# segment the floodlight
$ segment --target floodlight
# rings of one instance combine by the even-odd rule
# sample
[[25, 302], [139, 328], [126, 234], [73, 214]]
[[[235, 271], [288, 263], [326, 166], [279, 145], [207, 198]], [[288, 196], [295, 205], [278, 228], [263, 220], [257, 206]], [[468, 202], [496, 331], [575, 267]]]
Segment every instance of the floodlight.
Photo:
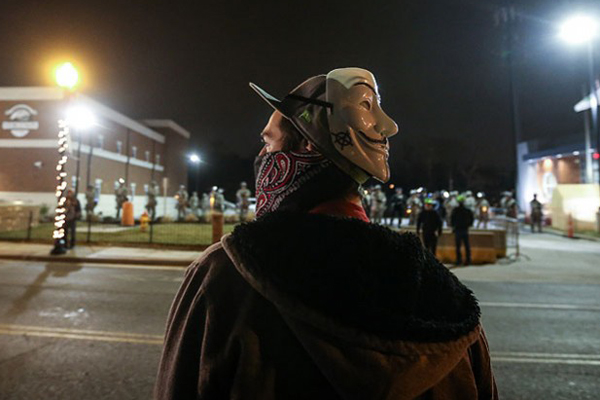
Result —
[[569, 43], [574, 44], [578, 44], [592, 41], [595, 38], [600, 34], [600, 25], [597, 20], [591, 17], [583, 15], [578, 15], [570, 18], [561, 25], [559, 33], [559, 37]]

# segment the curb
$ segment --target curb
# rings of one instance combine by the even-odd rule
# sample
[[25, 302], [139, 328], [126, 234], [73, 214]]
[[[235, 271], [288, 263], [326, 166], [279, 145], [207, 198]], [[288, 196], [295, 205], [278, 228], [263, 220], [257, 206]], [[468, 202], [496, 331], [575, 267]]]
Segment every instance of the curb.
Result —
[[187, 267], [195, 260], [152, 259], [126, 259], [104, 258], [75, 257], [65, 256], [44, 256], [18, 255], [3, 254], [5, 255], [0, 255], [0, 260], [51, 262], [78, 263], [115, 264], [138, 265], [154, 265], [180, 267]]
[[[592, 236], [575, 233], [573, 238], [572, 239], [584, 240], [591, 241], [600, 242], [600, 238]], [[548, 233], [553, 234], [553, 235], [562, 237], [567, 238], [567, 236], [564, 232], [552, 228], [544, 229], [544, 233]]]

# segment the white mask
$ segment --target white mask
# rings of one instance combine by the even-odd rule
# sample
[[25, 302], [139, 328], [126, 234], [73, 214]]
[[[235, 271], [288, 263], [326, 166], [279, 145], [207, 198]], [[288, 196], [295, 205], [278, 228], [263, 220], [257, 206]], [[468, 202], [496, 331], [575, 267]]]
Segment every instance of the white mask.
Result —
[[326, 80], [326, 101], [334, 105], [328, 116], [328, 121], [333, 143], [337, 151], [345, 158], [382, 182], [386, 182], [390, 176], [388, 161], [389, 153], [389, 147], [388, 138], [396, 134], [398, 130], [396, 123], [382, 110], [377, 85], [374, 77], [369, 71], [358, 68], [343, 68], [328, 72]]

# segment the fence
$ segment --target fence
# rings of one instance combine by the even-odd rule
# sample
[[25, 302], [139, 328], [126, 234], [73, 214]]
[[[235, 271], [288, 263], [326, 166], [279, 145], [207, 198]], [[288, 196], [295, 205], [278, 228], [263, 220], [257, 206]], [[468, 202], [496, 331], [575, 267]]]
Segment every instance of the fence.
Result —
[[[76, 243], [81, 244], [87, 243], [92, 244], [122, 245], [133, 244], [140, 246], [147, 245], [157, 245], [189, 247], [206, 247], [212, 243], [213, 237], [212, 219], [210, 215], [203, 218], [192, 217], [188, 216], [182, 221], [173, 221], [170, 217], [159, 218], [144, 225], [137, 219], [132, 226], [123, 226], [120, 221], [113, 218], [107, 218], [100, 220], [96, 218], [84, 219], [77, 222], [76, 231]], [[0, 229], [0, 240], [10, 240], [44, 242], [52, 243], [53, 221], [48, 218], [38, 219], [38, 214], [32, 210], [20, 216], [18, 224], [4, 224]], [[222, 233], [230, 233], [240, 219], [235, 215], [226, 215]]]
[[496, 229], [501, 229], [505, 231], [506, 235], [506, 243], [507, 255], [503, 262], [508, 263], [516, 261], [522, 258], [529, 259], [528, 257], [521, 252], [520, 243], [520, 221], [516, 218], [508, 217], [504, 215], [497, 215], [491, 219], [491, 226]]

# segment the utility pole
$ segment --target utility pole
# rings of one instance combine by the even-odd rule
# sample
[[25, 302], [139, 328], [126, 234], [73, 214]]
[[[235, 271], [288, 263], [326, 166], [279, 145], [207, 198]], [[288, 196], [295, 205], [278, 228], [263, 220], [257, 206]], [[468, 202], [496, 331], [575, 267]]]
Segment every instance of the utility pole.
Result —
[[511, 1], [506, 1], [505, 6], [498, 9], [495, 15], [495, 20], [496, 26], [501, 26], [503, 30], [504, 43], [503, 56], [505, 58], [508, 69], [509, 89], [509, 98], [511, 123], [513, 142], [513, 152], [515, 171], [514, 188], [518, 195], [520, 178], [519, 180], [520, 161], [518, 157], [518, 145], [522, 139], [521, 128], [521, 121], [519, 109], [519, 83], [518, 76], [515, 65], [516, 45], [518, 36], [515, 30], [518, 19], [518, 14], [515, 7]]

